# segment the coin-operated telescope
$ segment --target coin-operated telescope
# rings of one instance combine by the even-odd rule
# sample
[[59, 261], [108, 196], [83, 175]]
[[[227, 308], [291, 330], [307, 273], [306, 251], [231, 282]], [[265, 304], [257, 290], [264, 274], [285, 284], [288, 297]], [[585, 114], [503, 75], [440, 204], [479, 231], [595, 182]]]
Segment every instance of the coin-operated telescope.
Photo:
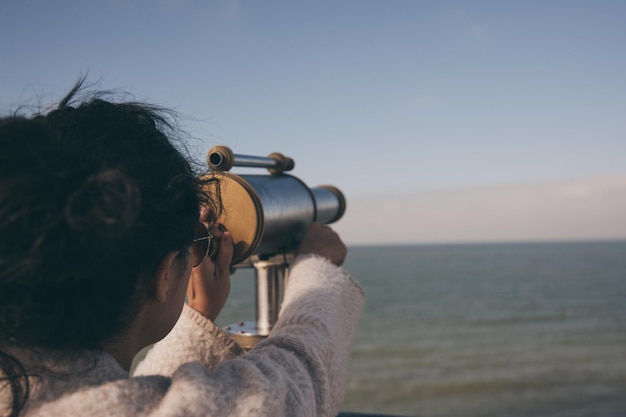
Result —
[[[313, 222], [328, 224], [339, 220], [345, 212], [346, 201], [342, 193], [335, 187], [326, 185], [310, 188], [298, 178], [284, 173], [293, 169], [295, 164], [293, 160], [279, 153], [273, 153], [266, 157], [235, 155], [227, 146], [217, 146], [208, 151], [207, 162], [217, 180], [209, 184], [209, 192], [221, 198], [223, 209], [217, 221], [231, 233], [234, 245], [232, 268], [254, 268], [256, 284], [256, 322], [240, 322], [225, 327], [244, 348], [250, 348], [267, 336], [277, 321], [291, 264], [295, 256], [295, 252], [308, 226]], [[241, 167], [266, 168], [270, 174], [257, 175], [234, 174], [227, 171], [236, 166]]]

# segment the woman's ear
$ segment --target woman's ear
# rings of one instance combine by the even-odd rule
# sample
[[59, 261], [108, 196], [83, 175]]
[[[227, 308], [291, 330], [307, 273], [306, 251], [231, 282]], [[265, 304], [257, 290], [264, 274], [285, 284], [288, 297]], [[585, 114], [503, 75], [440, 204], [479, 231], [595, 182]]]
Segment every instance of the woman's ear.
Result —
[[164, 256], [158, 267], [153, 280], [154, 286], [154, 296], [159, 303], [166, 303], [170, 289], [177, 279], [176, 271], [172, 268], [178, 268], [174, 262], [179, 254], [179, 251], [171, 251]]

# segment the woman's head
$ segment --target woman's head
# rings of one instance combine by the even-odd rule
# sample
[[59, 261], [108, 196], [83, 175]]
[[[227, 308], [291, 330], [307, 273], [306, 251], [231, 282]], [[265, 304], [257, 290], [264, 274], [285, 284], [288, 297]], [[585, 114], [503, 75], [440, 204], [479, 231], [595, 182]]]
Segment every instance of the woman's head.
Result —
[[121, 331], [133, 319], [150, 285], [150, 280], [163, 257], [173, 251], [179, 251], [186, 259], [197, 221], [200, 202], [207, 203], [198, 179], [189, 163], [166, 136], [171, 126], [161, 112], [153, 107], [134, 103], [114, 103], [98, 98], [75, 104], [76, 89], [48, 114], [29, 117], [15, 116], [0, 119], [0, 342], [55, 348], [98, 348]]

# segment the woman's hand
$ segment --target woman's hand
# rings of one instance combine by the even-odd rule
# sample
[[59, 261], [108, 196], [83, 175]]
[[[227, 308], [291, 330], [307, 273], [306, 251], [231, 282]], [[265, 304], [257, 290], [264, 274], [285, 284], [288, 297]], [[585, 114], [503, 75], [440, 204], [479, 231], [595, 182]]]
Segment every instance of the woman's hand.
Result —
[[327, 258], [334, 264], [338, 266], [342, 265], [347, 255], [347, 249], [336, 232], [329, 227], [316, 222], [311, 224], [307, 230], [298, 248], [297, 255], [302, 255], [312, 253]]
[[[230, 264], [232, 260], [233, 252], [233, 242], [231, 234], [220, 229], [218, 225], [214, 225], [212, 230], [213, 236], [220, 250], [214, 260], [208, 256], [197, 266], [192, 269], [191, 275], [187, 292], [188, 305], [214, 322], [224, 306], [230, 292]], [[203, 211], [201, 217], [201, 221], [206, 221], [208, 215]]]

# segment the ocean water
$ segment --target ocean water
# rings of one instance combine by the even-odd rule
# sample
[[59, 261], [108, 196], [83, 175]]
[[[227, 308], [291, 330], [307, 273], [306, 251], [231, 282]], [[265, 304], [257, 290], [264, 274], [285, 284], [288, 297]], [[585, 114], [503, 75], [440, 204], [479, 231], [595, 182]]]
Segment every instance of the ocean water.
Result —
[[[360, 325], [353, 352], [349, 387], [342, 410], [424, 417], [485, 416], [529, 417], [626, 416], [626, 242], [587, 242], [580, 243], [495, 244], [415, 246], [351, 247], [345, 266], [363, 285], [368, 294], [367, 306]], [[221, 324], [253, 319], [253, 273], [243, 270], [233, 275], [233, 289], [228, 305], [217, 322]]]

